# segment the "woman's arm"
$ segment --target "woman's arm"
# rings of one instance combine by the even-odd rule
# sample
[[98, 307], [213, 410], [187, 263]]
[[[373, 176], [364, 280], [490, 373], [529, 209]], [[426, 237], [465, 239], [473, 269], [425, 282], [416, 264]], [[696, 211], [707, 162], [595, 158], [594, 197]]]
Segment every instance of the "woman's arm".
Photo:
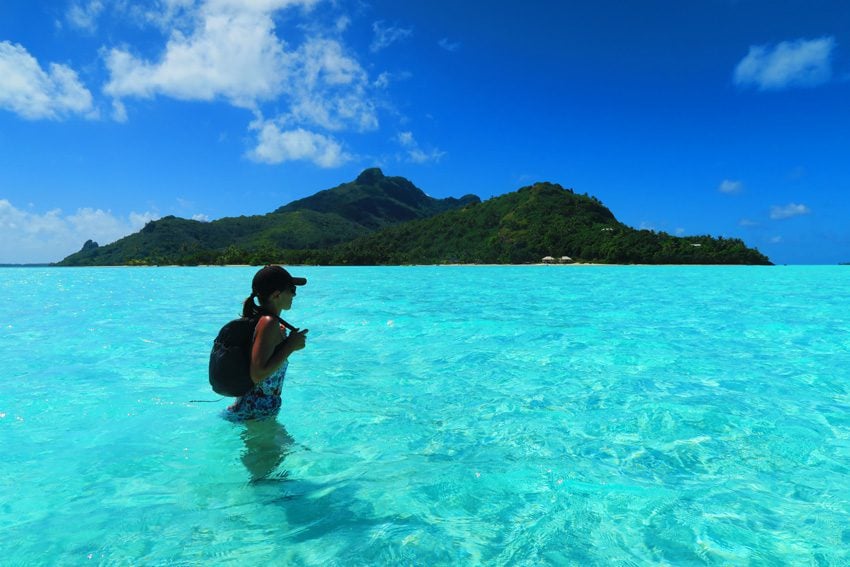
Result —
[[256, 384], [260, 383], [276, 371], [291, 353], [304, 348], [306, 330], [291, 333], [289, 337], [284, 338], [284, 332], [277, 321], [269, 316], [262, 316], [257, 324], [251, 355], [250, 373], [252, 381]]

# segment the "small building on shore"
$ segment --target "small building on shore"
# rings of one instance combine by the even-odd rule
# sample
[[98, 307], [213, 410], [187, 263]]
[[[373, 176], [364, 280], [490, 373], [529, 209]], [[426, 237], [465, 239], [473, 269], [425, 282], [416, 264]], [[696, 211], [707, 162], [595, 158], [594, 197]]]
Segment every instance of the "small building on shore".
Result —
[[557, 259], [552, 256], [546, 256], [542, 258], [542, 263], [547, 264], [570, 264], [575, 262], [568, 256], [562, 256]]

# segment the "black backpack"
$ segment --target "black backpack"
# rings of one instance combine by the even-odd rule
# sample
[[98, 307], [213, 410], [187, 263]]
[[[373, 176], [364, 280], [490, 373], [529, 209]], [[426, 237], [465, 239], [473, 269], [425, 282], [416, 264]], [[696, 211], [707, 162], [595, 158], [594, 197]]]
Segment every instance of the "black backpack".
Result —
[[[250, 361], [255, 329], [260, 317], [267, 313], [260, 313], [250, 318], [244, 317], [233, 320], [223, 326], [214, 341], [210, 355], [209, 368], [209, 382], [215, 392], [223, 396], [236, 397], [243, 396], [255, 386], [250, 374]], [[297, 329], [279, 317], [269, 314], [278, 319], [289, 331], [296, 331]]]

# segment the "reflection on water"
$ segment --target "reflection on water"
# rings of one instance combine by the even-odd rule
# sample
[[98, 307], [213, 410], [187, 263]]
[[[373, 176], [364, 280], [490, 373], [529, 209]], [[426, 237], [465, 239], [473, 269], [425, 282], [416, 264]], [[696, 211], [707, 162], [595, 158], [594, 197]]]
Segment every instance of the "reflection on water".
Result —
[[[251, 476], [251, 482], [269, 479], [270, 475], [282, 464], [285, 458], [292, 450], [295, 442], [284, 426], [275, 419], [269, 419], [248, 421], [243, 424], [245, 428], [241, 435], [245, 448], [241, 455], [241, 460]], [[274, 475], [274, 480], [284, 480], [288, 475], [288, 471], [284, 470]]]

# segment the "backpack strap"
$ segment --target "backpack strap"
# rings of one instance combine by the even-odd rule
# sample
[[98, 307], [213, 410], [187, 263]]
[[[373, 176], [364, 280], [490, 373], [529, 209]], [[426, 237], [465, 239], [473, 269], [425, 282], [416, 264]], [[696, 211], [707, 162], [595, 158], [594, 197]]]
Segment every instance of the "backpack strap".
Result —
[[258, 319], [263, 316], [267, 315], [272, 317], [278, 320], [280, 324], [287, 328], [290, 332], [298, 332], [299, 330], [298, 328], [292, 325], [277, 315], [260, 309], [255, 312], [257, 320]]

